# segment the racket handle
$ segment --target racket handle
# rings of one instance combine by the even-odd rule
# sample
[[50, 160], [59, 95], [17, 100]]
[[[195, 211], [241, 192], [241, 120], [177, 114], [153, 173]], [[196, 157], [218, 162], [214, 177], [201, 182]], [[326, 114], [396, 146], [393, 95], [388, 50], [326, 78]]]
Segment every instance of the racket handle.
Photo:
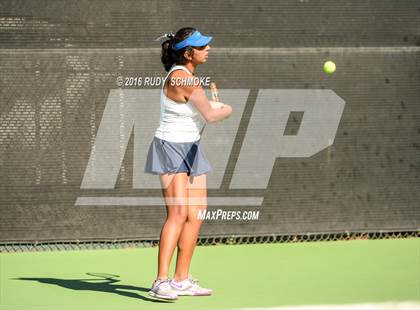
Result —
[[210, 84], [210, 88], [212, 97], [212, 100], [215, 101], [219, 102], [220, 100], [218, 94], [218, 92], [217, 87], [215, 82], [211, 82]]

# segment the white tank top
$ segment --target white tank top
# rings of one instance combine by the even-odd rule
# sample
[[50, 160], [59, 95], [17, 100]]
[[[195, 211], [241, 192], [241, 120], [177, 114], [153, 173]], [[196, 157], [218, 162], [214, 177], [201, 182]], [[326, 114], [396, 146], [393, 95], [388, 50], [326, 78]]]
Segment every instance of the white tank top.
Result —
[[160, 139], [172, 142], [193, 142], [200, 139], [200, 131], [204, 124], [205, 123], [197, 109], [190, 102], [182, 103], [178, 103], [166, 96], [163, 89], [168, 76], [174, 71], [178, 69], [181, 69], [191, 74], [191, 73], [185, 66], [179, 65], [173, 65], [165, 78], [161, 89], [160, 104], [160, 123], [158, 128], [156, 129], [155, 136]]

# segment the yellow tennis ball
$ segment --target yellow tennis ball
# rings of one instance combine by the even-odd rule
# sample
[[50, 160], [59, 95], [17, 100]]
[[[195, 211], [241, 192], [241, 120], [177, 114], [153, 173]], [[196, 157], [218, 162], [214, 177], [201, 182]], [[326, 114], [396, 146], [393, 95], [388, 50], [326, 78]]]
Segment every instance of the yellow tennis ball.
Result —
[[336, 66], [334, 62], [330, 61], [326, 61], [323, 66], [323, 68], [324, 72], [330, 74], [334, 72], [335, 72], [336, 68]]

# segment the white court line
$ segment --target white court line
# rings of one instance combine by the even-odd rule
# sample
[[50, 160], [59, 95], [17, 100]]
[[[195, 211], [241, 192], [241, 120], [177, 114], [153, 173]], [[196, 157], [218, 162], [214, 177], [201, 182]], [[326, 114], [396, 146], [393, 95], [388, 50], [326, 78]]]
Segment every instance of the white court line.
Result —
[[[242, 55], [259, 53], [272, 55], [293, 54], [322, 53], [328, 52], [333, 53], [385, 53], [408, 52], [420, 52], [420, 47], [414, 46], [396, 46], [394, 47], [303, 47], [281, 48], [267, 48], [263, 47], [247, 48], [240, 47], [230, 48], [222, 48], [212, 47], [209, 53], [220, 54], [225, 54]], [[98, 54], [121, 53], [128, 54], [132, 53], [137, 54], [160, 54], [161, 50], [160, 48], [47, 48], [45, 49], [0, 49], [0, 54], [28, 54], [32, 53], [43, 54], [69, 54], [73, 53], [90, 54]]]
[[420, 303], [415, 301], [408, 301], [404, 302], [396, 302], [374, 303], [355, 304], [333, 305], [313, 305], [295, 306], [291, 306], [271, 308], [243, 308], [240, 310], [420, 310]]

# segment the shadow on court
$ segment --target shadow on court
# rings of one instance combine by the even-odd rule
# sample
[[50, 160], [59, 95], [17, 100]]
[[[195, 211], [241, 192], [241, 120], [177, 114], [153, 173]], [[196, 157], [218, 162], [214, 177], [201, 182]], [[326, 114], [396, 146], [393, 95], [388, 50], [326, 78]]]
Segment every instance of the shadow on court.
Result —
[[[37, 281], [40, 283], [56, 285], [65, 288], [75, 290], [86, 290], [102, 292], [112, 293], [127, 297], [141, 299], [145, 301], [161, 303], [173, 303], [173, 301], [168, 301], [150, 298], [134, 293], [125, 290], [133, 290], [143, 292], [148, 292], [149, 288], [135, 286], [129, 285], [118, 285], [113, 284], [121, 281], [119, 280], [110, 278], [100, 279], [70, 279], [48, 278], [24, 277], [18, 278], [12, 278], [12, 280], [16, 280]], [[95, 281], [100, 281], [99, 283], [95, 283]]]

